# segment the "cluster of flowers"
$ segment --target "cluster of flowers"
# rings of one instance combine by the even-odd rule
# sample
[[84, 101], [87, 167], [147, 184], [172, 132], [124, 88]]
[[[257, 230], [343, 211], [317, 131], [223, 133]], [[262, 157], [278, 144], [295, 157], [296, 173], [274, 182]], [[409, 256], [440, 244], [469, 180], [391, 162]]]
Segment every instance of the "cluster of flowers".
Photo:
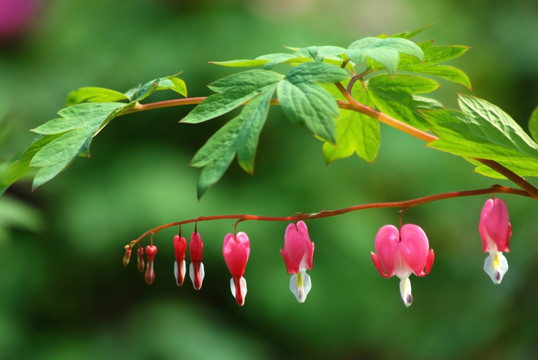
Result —
[[[396, 275], [400, 280], [401, 299], [406, 306], [410, 306], [413, 300], [409, 278], [412, 273], [420, 277], [428, 275], [434, 262], [434, 252], [429, 247], [428, 239], [425, 233], [418, 225], [406, 224], [399, 229], [392, 225], [384, 225], [378, 232], [375, 238], [375, 252], [370, 255], [376, 268], [385, 279]], [[505, 203], [499, 199], [488, 199], [482, 209], [479, 226], [484, 251], [489, 253], [483, 268], [495, 284], [499, 284], [508, 269], [508, 263], [502, 252], [509, 252], [509, 242], [511, 235], [511, 226]], [[287, 226], [284, 237], [284, 248], [281, 252], [289, 276], [291, 273], [289, 288], [299, 302], [304, 302], [311, 288], [311, 279], [305, 270], [312, 270], [313, 264], [314, 243], [310, 239], [306, 224], [302, 220]], [[234, 235], [230, 233], [225, 236], [223, 244], [223, 257], [232, 277], [230, 283], [231, 291], [239, 307], [244, 304], [247, 291], [246, 279], [243, 277], [250, 252], [250, 242], [246, 233], [240, 232]], [[202, 260], [203, 244], [200, 236], [195, 230], [191, 236], [190, 248], [191, 260], [189, 274], [196, 291], [201, 288], [204, 276], [204, 268]], [[185, 258], [187, 247], [186, 239], [177, 234], [174, 238], [175, 258], [174, 270], [177, 286], [183, 285], [186, 272]], [[155, 278], [153, 263], [158, 248], [151, 244], [146, 247], [147, 264], [145, 278], [147, 284], [152, 284]], [[144, 272], [144, 248], [140, 246], [137, 251], [138, 267], [140, 272]], [[127, 244], [123, 262], [125, 267], [129, 262], [131, 247]]]

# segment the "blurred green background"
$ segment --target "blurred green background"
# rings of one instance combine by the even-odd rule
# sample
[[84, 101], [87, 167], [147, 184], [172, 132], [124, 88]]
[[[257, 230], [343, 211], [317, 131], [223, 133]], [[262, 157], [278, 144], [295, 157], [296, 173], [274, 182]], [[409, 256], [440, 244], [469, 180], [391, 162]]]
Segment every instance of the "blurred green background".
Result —
[[[164, 223], [205, 215], [243, 213], [282, 215], [338, 208], [360, 203], [403, 200], [440, 192], [486, 187], [499, 182], [473, 173], [473, 166], [458, 158], [425, 148], [422, 142], [383, 126], [381, 151], [374, 165], [355, 157], [324, 166], [320, 143], [304, 130], [287, 122], [276, 107], [261, 137], [254, 177], [247, 175], [234, 164], [221, 182], [199, 202], [195, 199], [198, 170], [187, 167], [191, 157], [223, 120], [193, 126], [176, 124], [188, 109], [174, 108], [121, 117], [111, 123], [93, 142], [91, 160], [79, 159], [58, 178], [32, 193], [29, 182], [16, 183], [0, 201], [0, 359], [395, 359], [536, 359], [538, 324], [537, 254], [538, 214], [534, 201], [509, 195], [502, 196], [509, 208], [513, 230], [508, 272], [501, 286], [494, 286], [482, 269], [484, 257], [477, 228], [480, 210], [487, 196], [447, 200], [407, 210], [403, 221], [419, 224], [426, 232], [437, 255], [431, 274], [424, 278], [412, 277], [414, 304], [408, 309], [399, 300], [398, 279], [380, 277], [369, 258], [376, 232], [383, 224], [399, 222], [397, 209], [370, 210], [307, 223], [316, 247], [311, 291], [305, 304], [298, 304], [288, 288], [289, 278], [278, 250], [283, 246], [284, 223], [242, 223], [239, 229], [250, 234], [251, 254], [246, 274], [249, 291], [244, 308], [239, 308], [230, 294], [229, 275], [221, 255], [222, 239], [232, 229], [233, 221], [201, 223], [198, 228], [205, 243], [206, 280], [198, 293], [187, 280], [181, 289], [174, 284], [172, 239], [175, 229], [157, 234], [156, 282], [148, 287], [133, 263], [125, 270], [121, 265], [123, 246], [146, 230]], [[82, 86], [101, 86], [123, 91], [148, 80], [182, 71], [191, 96], [208, 95], [206, 84], [234, 71], [207, 64], [212, 60], [246, 58], [281, 50], [283, 46], [333, 45], [346, 46], [360, 37], [411, 30], [435, 22], [420, 39], [435, 38], [437, 44], [469, 44], [472, 50], [452, 64], [466, 70], [474, 84], [472, 94], [496, 103], [525, 127], [538, 98], [538, 6], [536, 1], [448, 1], [196, 0], [64, 1], [2, 0], [0, 6], [29, 4], [29, 18], [0, 17], [0, 77], [1, 161], [7, 160], [34, 138], [27, 130], [55, 117], [68, 92]], [[435, 95], [447, 105], [456, 106], [455, 93], [469, 90], [445, 82]]]

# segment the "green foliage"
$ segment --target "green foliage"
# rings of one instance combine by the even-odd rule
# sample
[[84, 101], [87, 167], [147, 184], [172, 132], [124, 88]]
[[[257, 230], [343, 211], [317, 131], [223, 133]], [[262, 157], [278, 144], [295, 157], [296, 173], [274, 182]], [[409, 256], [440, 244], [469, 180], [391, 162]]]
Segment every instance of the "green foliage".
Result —
[[[327, 163], [356, 154], [368, 162], [375, 161], [380, 145], [380, 126], [375, 113], [390, 117], [423, 132], [433, 131], [439, 138], [428, 146], [460, 156], [478, 165], [477, 171], [483, 175], [497, 177], [501, 175], [474, 160], [478, 158], [494, 160], [521, 176], [538, 176], [538, 146], [508, 115], [494, 105], [470, 96], [460, 96], [460, 111], [444, 109], [438, 101], [422, 96], [434, 91], [440, 86], [436, 79], [451, 81], [471, 89], [470, 79], [460, 69], [442, 64], [463, 55], [469, 47], [459, 45], [437, 46], [431, 41], [416, 43], [409, 39], [425, 30], [428, 26], [413, 31], [389, 36], [368, 37], [352, 42], [347, 48], [331, 45], [290, 48], [291, 53], [272, 53], [249, 59], [215, 62], [219, 65], [238, 68], [262, 66], [224, 77], [210, 84], [209, 89], [214, 92], [195, 107], [181, 122], [195, 124], [217, 118], [243, 107], [197, 151], [190, 166], [202, 168], [198, 184], [198, 198], [221, 179], [236, 155], [241, 168], [252, 175], [259, 137], [268, 115], [270, 104], [278, 104], [292, 123], [303, 126], [324, 143], [322, 149]], [[33, 183], [34, 189], [53, 178], [78, 156], [88, 156], [92, 138], [117, 116], [142, 109], [139, 104], [155, 91], [170, 90], [187, 97], [186, 83], [175, 75], [155, 79], [131, 89], [124, 93], [100, 87], [89, 87], [76, 90], [68, 95], [66, 108], [59, 111], [59, 117], [32, 130], [39, 135], [27, 149], [9, 163], [1, 166], [0, 185], [3, 190], [32, 168], [37, 168]], [[538, 133], [538, 110], [533, 113], [528, 126], [535, 139]], [[272, 69], [281, 64], [290, 64], [286, 74]], [[348, 101], [350, 97], [372, 111], [365, 111]]]
[[[470, 96], [460, 95], [458, 100], [461, 111], [445, 109], [432, 111], [425, 111], [424, 114], [439, 139], [428, 144], [430, 147], [467, 158], [479, 158], [492, 160], [497, 162], [521, 176], [529, 176], [538, 177], [538, 146], [512, 118], [498, 107], [484, 100]], [[476, 171], [487, 176], [500, 177], [499, 174], [483, 166], [478, 166]]]
[[38, 168], [33, 181], [33, 189], [37, 188], [50, 180], [60, 173], [77, 156], [90, 157], [90, 147], [93, 137], [114, 118], [120, 115], [125, 111], [130, 109], [157, 90], [171, 90], [186, 97], [187, 91], [184, 81], [174, 76], [170, 77], [155, 79], [145, 84], [129, 90], [124, 94], [110, 89], [95, 87], [88, 87], [79, 89], [72, 92], [67, 96], [67, 107], [62, 109], [58, 112], [59, 118], [55, 118], [32, 130], [38, 135], [28, 148], [8, 162], [0, 165], [0, 193], [4, 192], [8, 187], [27, 173], [32, 168]]

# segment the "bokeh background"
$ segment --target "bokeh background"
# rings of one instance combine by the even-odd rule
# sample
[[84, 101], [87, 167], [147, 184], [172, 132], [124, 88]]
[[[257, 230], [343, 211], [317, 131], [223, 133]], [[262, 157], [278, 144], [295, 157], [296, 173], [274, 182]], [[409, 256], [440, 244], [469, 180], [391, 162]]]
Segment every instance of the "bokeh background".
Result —
[[[249, 291], [244, 308], [239, 308], [230, 294], [229, 275], [221, 255], [223, 236], [232, 230], [233, 221], [202, 223], [197, 227], [205, 243], [206, 280], [198, 293], [189, 282], [177, 289], [173, 275], [173, 229], [157, 234], [156, 282], [148, 287], [134, 265], [122, 268], [123, 246], [146, 230], [164, 223], [205, 215], [243, 213], [282, 215], [338, 208], [360, 203], [403, 200], [435, 193], [484, 187], [500, 182], [474, 174], [472, 166], [459, 158], [425, 148], [422, 142], [383, 126], [381, 150], [374, 165], [355, 157], [324, 166], [320, 143], [304, 130], [287, 122], [276, 107], [261, 137], [254, 177], [244, 174], [235, 163], [219, 184], [198, 203], [195, 190], [199, 170], [187, 167], [192, 155], [225, 119], [193, 126], [177, 124], [189, 109], [174, 108], [121, 117], [111, 123], [93, 142], [91, 159], [78, 159], [60, 177], [31, 193], [29, 180], [14, 185], [0, 200], [0, 359], [423, 359], [537, 359], [538, 317], [537, 261], [538, 212], [534, 201], [510, 195], [502, 196], [510, 210], [513, 233], [508, 273], [500, 286], [493, 285], [482, 269], [484, 258], [477, 228], [480, 210], [487, 196], [447, 200], [418, 207], [405, 212], [404, 221], [421, 225], [427, 233], [437, 256], [430, 276], [412, 279], [415, 303], [408, 309], [399, 300], [398, 280], [380, 277], [369, 259], [376, 232], [383, 224], [399, 222], [397, 209], [371, 210], [307, 222], [316, 247], [311, 291], [305, 304], [298, 304], [288, 288], [289, 280], [279, 250], [283, 245], [284, 223], [242, 223], [239, 228], [249, 234], [252, 246], [246, 276]], [[101, 86], [123, 91], [148, 80], [182, 71], [191, 96], [208, 95], [207, 84], [234, 71], [208, 64], [212, 60], [247, 58], [283, 50], [283, 46], [334, 45], [344, 46], [361, 37], [412, 30], [432, 22], [436, 24], [418, 39], [436, 38], [436, 44], [464, 44], [472, 47], [464, 57], [452, 62], [470, 74], [474, 94], [499, 105], [524, 127], [538, 99], [538, 6], [535, 0], [504, 1], [288, 0], [140, 0], [120, 1], [0, 0], [0, 161], [6, 161], [34, 138], [27, 130], [55, 117], [69, 91], [84, 86]], [[456, 106], [456, 92], [470, 92], [464, 88], [446, 83], [433, 95], [449, 106]], [[161, 94], [153, 99], [167, 99], [173, 94]]]

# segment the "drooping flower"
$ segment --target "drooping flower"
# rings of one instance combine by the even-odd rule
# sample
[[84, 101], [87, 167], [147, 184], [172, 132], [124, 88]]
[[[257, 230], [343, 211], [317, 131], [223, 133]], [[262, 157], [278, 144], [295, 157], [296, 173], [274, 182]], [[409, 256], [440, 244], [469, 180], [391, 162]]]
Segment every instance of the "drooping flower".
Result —
[[177, 285], [180, 286], [183, 284], [186, 271], [185, 257], [187, 245], [186, 239], [183, 237], [178, 236], [180, 235], [175, 235], [173, 241], [175, 253], [174, 273]]
[[146, 254], [148, 263], [147, 266], [146, 270], [145, 277], [146, 282], [150, 285], [154, 282], [155, 278], [154, 265], [154, 259], [157, 252], [157, 247], [153, 245], [150, 245], [146, 246]]
[[190, 253], [191, 263], [189, 269], [189, 274], [195, 290], [199, 290], [201, 288], [202, 284], [205, 274], [204, 269], [204, 265], [202, 261], [203, 249], [203, 243], [201, 237], [199, 233], [195, 231], [191, 235], [190, 249]]
[[295, 296], [300, 304], [304, 302], [311, 288], [311, 281], [310, 276], [306, 274], [306, 270], [312, 270], [313, 264], [314, 243], [310, 239], [307, 227], [303, 221], [300, 221], [296, 224], [292, 223], [287, 226], [284, 238], [284, 249], [280, 250], [286, 266], [288, 275], [293, 274], [290, 279], [290, 290]]
[[500, 284], [504, 275], [508, 270], [508, 262], [502, 252], [509, 252], [509, 241], [511, 237], [512, 231], [507, 208], [503, 200], [499, 199], [488, 199], [482, 209], [479, 224], [479, 231], [482, 239], [483, 247], [483, 251], [489, 253], [484, 262], [484, 270], [495, 284]]
[[130, 245], [127, 245], [123, 248], [125, 248], [125, 251], [123, 259], [123, 266], [125, 267], [129, 264], [132, 251], [132, 249]]
[[144, 256], [144, 249], [140, 244], [137, 250], [137, 268], [139, 272], [143, 272], [145, 267]]
[[409, 277], [412, 273], [421, 277], [429, 274], [434, 260], [434, 253], [432, 249], [429, 250], [429, 243], [426, 234], [419, 226], [411, 224], [405, 224], [399, 231], [394, 225], [384, 225], [378, 232], [375, 239], [375, 247], [377, 255], [371, 251], [371, 256], [374, 264], [379, 272], [385, 279], [396, 275], [400, 280], [400, 288], [401, 298], [404, 304], [409, 307], [413, 300], [411, 292], [411, 285]]
[[225, 236], [223, 244], [223, 256], [227, 266], [232, 276], [230, 283], [232, 295], [234, 296], [238, 305], [243, 307], [247, 291], [246, 279], [243, 276], [250, 252], [250, 243], [247, 234], [243, 232], [239, 232], [236, 236], [230, 233]]

